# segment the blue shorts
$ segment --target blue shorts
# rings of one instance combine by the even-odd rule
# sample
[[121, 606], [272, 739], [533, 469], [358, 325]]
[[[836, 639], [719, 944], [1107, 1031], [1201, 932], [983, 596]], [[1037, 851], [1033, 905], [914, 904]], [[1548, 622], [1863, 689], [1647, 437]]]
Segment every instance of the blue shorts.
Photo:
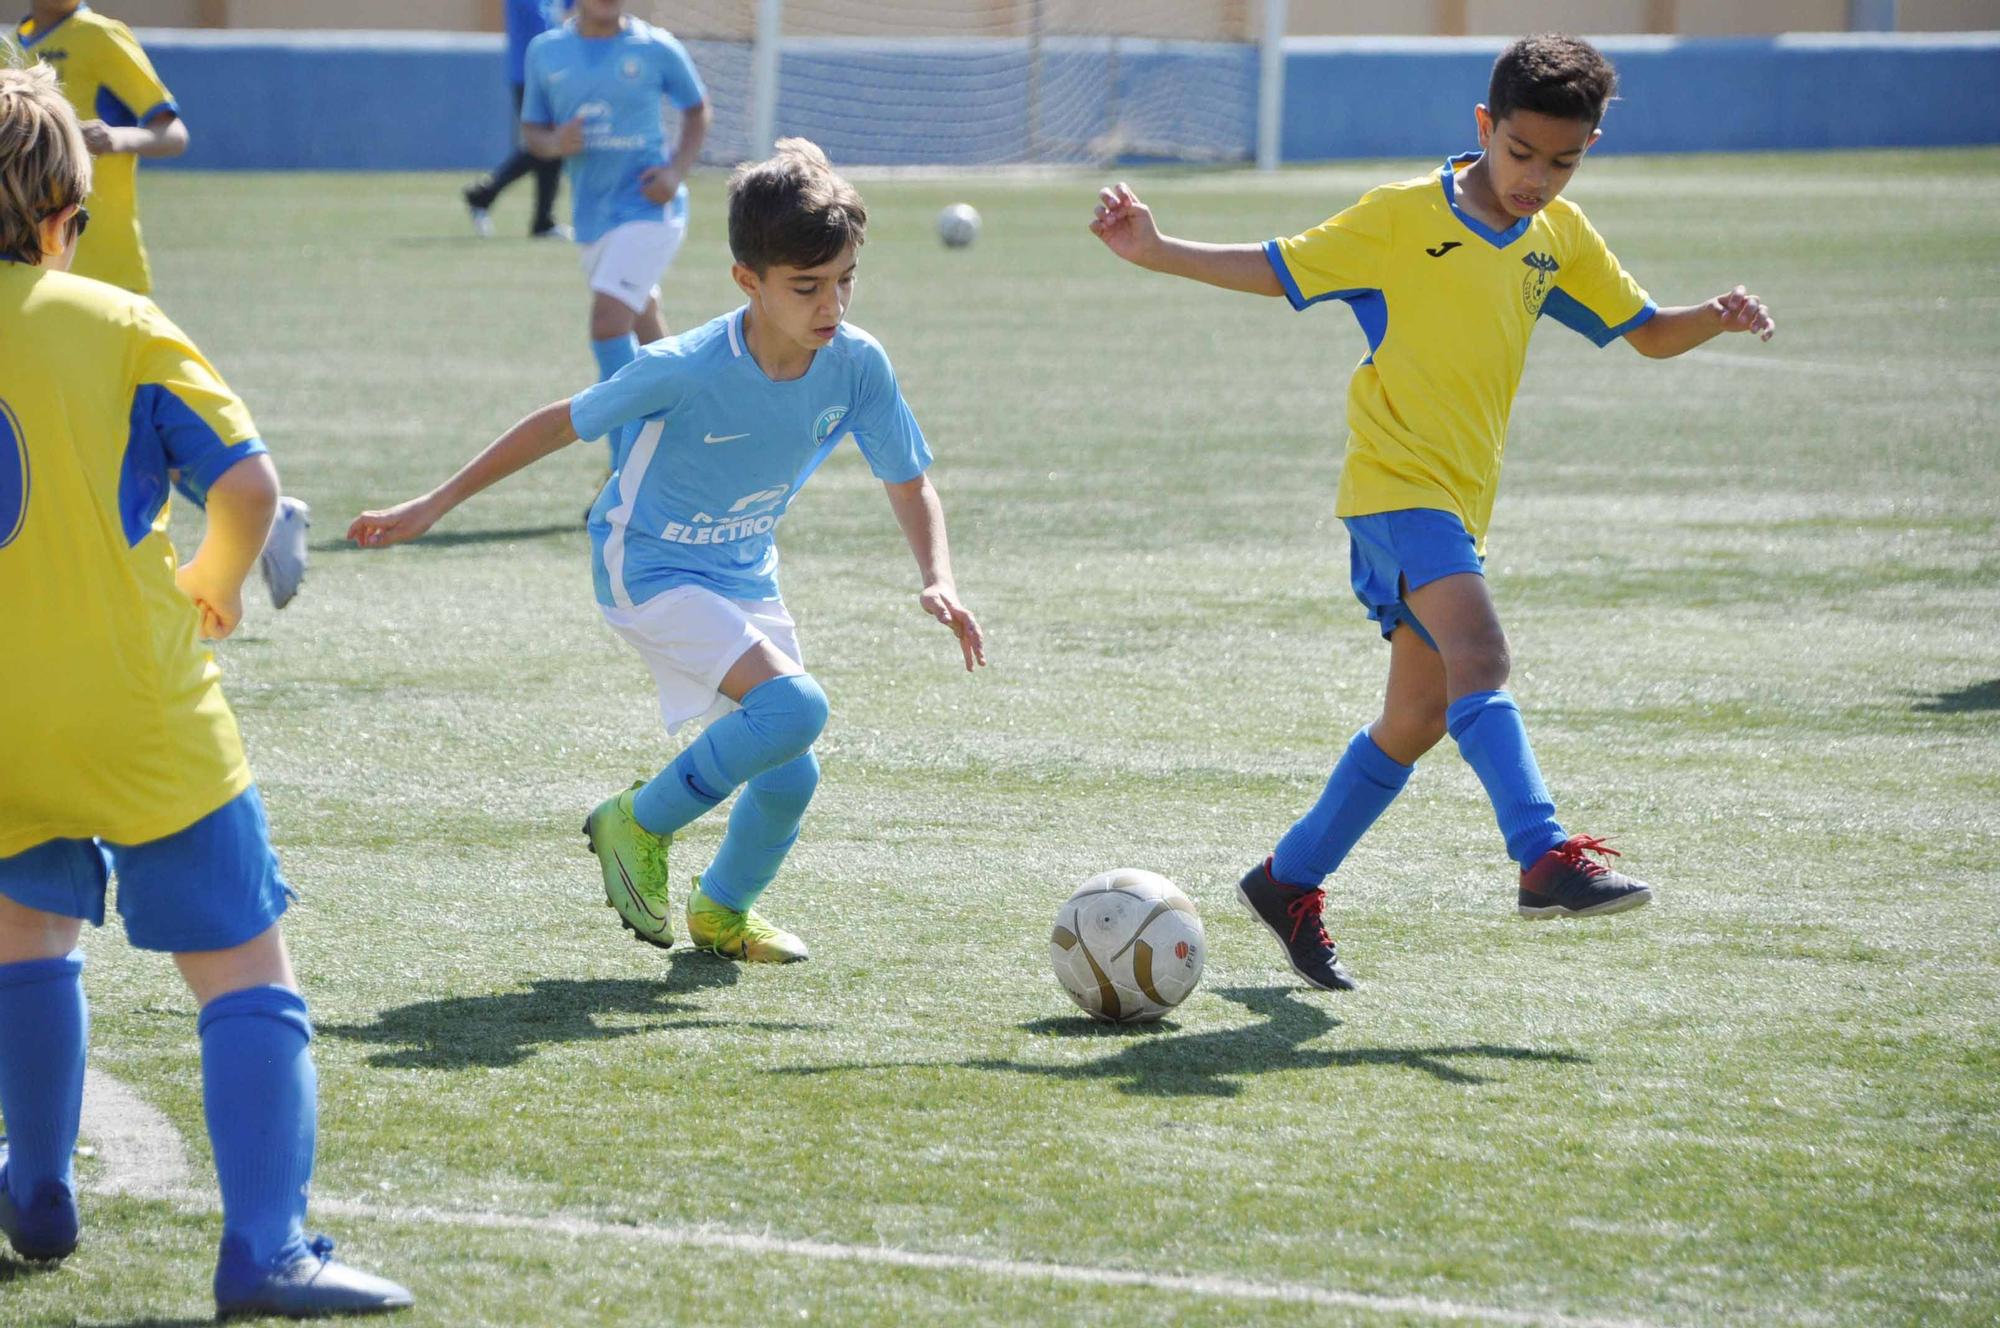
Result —
[[1387, 640], [1399, 625], [1406, 623], [1434, 650], [1436, 644], [1404, 600], [1407, 593], [1444, 577], [1465, 572], [1483, 575], [1483, 563], [1474, 541], [1457, 515], [1436, 509], [1407, 509], [1342, 519], [1350, 536], [1351, 581], [1354, 593]]
[[133, 946], [174, 953], [232, 948], [263, 933], [283, 914], [293, 896], [270, 845], [264, 807], [254, 786], [180, 832], [138, 845], [118, 845], [90, 839], [56, 839], [0, 861], [0, 894], [27, 907], [103, 925], [108, 874], [117, 874], [117, 908]]

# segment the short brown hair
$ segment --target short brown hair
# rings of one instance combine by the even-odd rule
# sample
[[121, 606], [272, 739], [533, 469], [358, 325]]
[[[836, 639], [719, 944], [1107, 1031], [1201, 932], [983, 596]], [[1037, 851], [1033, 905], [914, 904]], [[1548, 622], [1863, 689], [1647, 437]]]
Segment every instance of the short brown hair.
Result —
[[1488, 112], [1496, 121], [1519, 109], [1559, 118], [1599, 124], [1618, 87], [1616, 73], [1609, 61], [1589, 42], [1569, 34], [1555, 33], [1521, 38], [1507, 47], [1493, 65], [1487, 101]]
[[74, 112], [62, 94], [54, 68], [39, 63], [24, 69], [0, 66], [0, 256], [36, 266], [43, 262], [39, 225], [50, 216], [84, 200], [91, 186], [91, 164]]
[[810, 140], [795, 137], [779, 139], [769, 160], [739, 165], [729, 180], [729, 242], [734, 259], [761, 275], [775, 264], [806, 269], [827, 263], [850, 245], [864, 244], [868, 212], [858, 192], [834, 171], [826, 154]]

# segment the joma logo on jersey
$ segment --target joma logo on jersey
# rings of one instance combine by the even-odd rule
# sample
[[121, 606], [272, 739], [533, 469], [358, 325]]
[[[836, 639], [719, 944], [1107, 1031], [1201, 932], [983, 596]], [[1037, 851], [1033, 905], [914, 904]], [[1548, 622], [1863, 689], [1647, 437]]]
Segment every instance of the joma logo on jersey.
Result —
[[847, 413], [847, 408], [843, 406], [833, 406], [822, 410], [815, 419], [813, 427], [813, 440], [816, 445], [824, 444], [832, 437]]
[[1524, 278], [1522, 292], [1525, 306], [1530, 315], [1538, 315], [1544, 302], [1552, 275], [1559, 270], [1559, 264], [1554, 258], [1539, 252], [1530, 252], [1521, 261], [1530, 269]]

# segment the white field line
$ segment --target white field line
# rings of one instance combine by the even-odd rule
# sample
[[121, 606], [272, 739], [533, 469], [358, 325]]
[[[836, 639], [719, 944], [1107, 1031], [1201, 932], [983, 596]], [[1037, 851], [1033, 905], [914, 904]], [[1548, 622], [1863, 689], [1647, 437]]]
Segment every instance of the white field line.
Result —
[[[1903, 381], [1906, 376], [1901, 369], [1881, 364], [1852, 364], [1806, 359], [1697, 349], [1683, 353], [1682, 358], [1722, 367], [1772, 373], [1832, 377], [1858, 382], [1881, 380]], [[1936, 372], [1941, 376], [1978, 386], [1988, 386], [2000, 382], [2000, 375], [1975, 369], [1949, 368]]]
[[145, 1198], [179, 1199], [193, 1195], [190, 1168], [179, 1138], [166, 1118], [113, 1077], [95, 1070], [86, 1070], [81, 1128], [82, 1136], [94, 1143], [105, 1170], [95, 1188], [99, 1192]]
[[[426, 1207], [392, 1207], [375, 1202], [322, 1197], [312, 1200], [315, 1214], [415, 1225], [426, 1225], [708, 1250], [757, 1257], [774, 1257], [977, 1274], [1008, 1281], [1047, 1281], [1074, 1285], [1137, 1287], [1230, 1301], [1276, 1303], [1420, 1316], [1442, 1321], [1558, 1328], [1651, 1328], [1643, 1323], [1480, 1306], [1422, 1296], [1384, 1295], [1305, 1285], [914, 1251], [885, 1246], [850, 1245], [707, 1227], [667, 1227], [612, 1222], [557, 1214], [544, 1216]], [[98, 1147], [105, 1169], [93, 1192], [162, 1201], [192, 1212], [215, 1212], [220, 1207], [213, 1191], [196, 1188], [179, 1141], [167, 1119], [108, 1075], [91, 1070], [86, 1083], [83, 1134]]]

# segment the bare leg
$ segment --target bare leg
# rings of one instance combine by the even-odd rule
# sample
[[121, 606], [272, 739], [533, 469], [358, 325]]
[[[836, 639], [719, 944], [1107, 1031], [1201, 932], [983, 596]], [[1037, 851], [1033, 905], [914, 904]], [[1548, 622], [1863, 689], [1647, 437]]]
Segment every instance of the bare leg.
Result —
[[63, 957], [75, 950], [80, 938], [82, 922], [78, 919], [64, 917], [24, 906], [4, 896], [0, 896], [0, 964], [5, 964]]
[[206, 1005], [220, 996], [254, 987], [275, 986], [296, 992], [298, 988], [279, 925], [275, 924], [251, 940], [229, 949], [179, 953], [174, 956], [177, 967], [200, 1004]]
[[1446, 672], [1442, 655], [1424, 642], [1414, 629], [1404, 624], [1391, 635], [1391, 661], [1382, 713], [1369, 729], [1370, 737], [1384, 753], [1403, 765], [1413, 765], [1445, 736], [1447, 695]]
[[590, 312], [590, 336], [594, 342], [633, 334], [640, 315], [618, 298], [593, 291]]
[[641, 345], [646, 345], [659, 340], [668, 334], [657, 299], [649, 299], [647, 306], [635, 319], [634, 330]]

